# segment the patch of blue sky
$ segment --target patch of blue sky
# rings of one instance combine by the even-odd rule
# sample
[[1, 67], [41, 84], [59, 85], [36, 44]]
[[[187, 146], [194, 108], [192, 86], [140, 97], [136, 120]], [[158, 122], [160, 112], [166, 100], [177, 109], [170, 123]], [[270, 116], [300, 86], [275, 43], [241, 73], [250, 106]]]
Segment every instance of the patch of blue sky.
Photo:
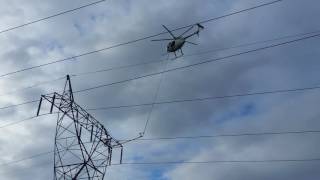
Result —
[[144, 157], [140, 155], [136, 155], [130, 158], [131, 160], [131, 161], [135, 162], [139, 162], [144, 160]]
[[[147, 172], [148, 172], [147, 177], [148, 175], [148, 179], [157, 180], [167, 180], [169, 179], [165, 177], [165, 175], [171, 168], [172, 170], [172, 166], [169, 166], [165, 164], [164, 165], [158, 164], [160, 165], [145, 165], [137, 166], [136, 168], [142, 171]], [[142, 156], [135, 156], [133, 157], [132, 158], [133, 162], [150, 162], [147, 160]], [[168, 152], [169, 151], [165, 152], [168, 153]]]
[[[195, 145], [189, 141], [185, 140], [181, 141], [177, 141], [171, 142], [165, 145], [164, 148], [158, 149], [157, 151], [151, 152], [151, 156], [155, 157], [159, 157], [159, 158], [163, 157], [167, 157], [167, 153], [169, 152], [176, 153], [180, 155], [182, 154], [186, 154], [189, 152], [193, 151], [197, 151], [197, 146], [193, 146]], [[189, 158], [187, 157], [182, 157], [181, 161], [182, 160], [185, 160]], [[177, 160], [179, 160], [178, 158]]]
[[166, 175], [173, 167], [178, 165], [157, 164], [158, 165], [146, 165], [136, 166], [137, 170], [140, 171], [147, 172], [147, 178], [151, 180], [169, 180], [169, 179]]
[[214, 120], [220, 124], [230, 121], [243, 118], [244, 117], [246, 117], [254, 115], [257, 113], [257, 108], [255, 104], [251, 102], [243, 104], [242, 104], [236, 108], [231, 110], [229, 109], [224, 112]]
[[156, 180], [167, 180], [169, 179], [165, 177], [165, 173], [169, 171], [169, 167], [166, 166], [168, 165], [163, 165], [165, 166], [157, 166], [151, 167], [150, 171], [148, 172], [150, 172], [149, 179]]

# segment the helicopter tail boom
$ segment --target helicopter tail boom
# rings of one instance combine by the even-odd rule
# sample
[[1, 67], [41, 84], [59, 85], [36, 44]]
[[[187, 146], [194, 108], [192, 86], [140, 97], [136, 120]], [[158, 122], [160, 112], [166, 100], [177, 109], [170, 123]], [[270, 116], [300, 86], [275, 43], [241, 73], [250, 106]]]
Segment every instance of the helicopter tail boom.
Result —
[[[198, 27], [197, 31], [183, 38], [186, 39], [187, 39], [195, 35], [199, 36], [200, 31], [205, 28], [203, 27], [205, 26], [203, 26], [199, 23], [197, 23], [196, 26]], [[192, 27], [194, 27], [193, 25]]]

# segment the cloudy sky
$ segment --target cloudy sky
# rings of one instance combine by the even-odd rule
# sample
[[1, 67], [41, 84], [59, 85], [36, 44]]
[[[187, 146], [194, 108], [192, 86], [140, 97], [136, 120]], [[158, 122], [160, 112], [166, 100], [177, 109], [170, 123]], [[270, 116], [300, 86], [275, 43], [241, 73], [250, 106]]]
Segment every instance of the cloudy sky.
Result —
[[[267, 0], [160, 0], [156, 1], [144, 0], [110, 0], [105, 2], [28, 26], [0, 34], [0, 70], [1, 74], [57, 60], [162, 32], [161, 23], [172, 29], [268, 2]], [[95, 108], [152, 102], [160, 79], [163, 78], [156, 101], [165, 101], [266, 91], [312, 87], [320, 84], [319, 37], [303, 41], [275, 48], [231, 58], [227, 60], [210, 63], [167, 73], [162, 76], [154, 76], [81, 93], [75, 94], [76, 102], [86, 108]], [[320, 130], [319, 114], [320, 93], [316, 89], [302, 92], [231, 98], [217, 100], [155, 105], [151, 115], [146, 137], [163, 137], [190, 136], [275, 131]], [[137, 141], [125, 145], [124, 162], [132, 162], [239, 160], [300, 159], [320, 158], [319, 134], [315, 133], [264, 136], [231, 137], [181, 140]], [[196, 46], [186, 44], [183, 51], [189, 55], [300, 33], [310, 32], [319, 30], [320, 2], [316, 0], [285, 0], [276, 4], [207, 23], [199, 38], [195, 37], [190, 41], [200, 44]], [[50, 93], [54, 91], [61, 92], [64, 80], [56, 81], [26, 90], [8, 94], [12, 91], [45, 81], [52, 80], [70, 74], [76, 74], [144, 62], [158, 61], [165, 58], [165, 42], [152, 42], [148, 39], [143, 41], [63, 62], [0, 78], [0, 107], [38, 99], [41, 94]], [[320, 179], [320, 162], [279, 162], [273, 163], [180, 164], [162, 165], [128, 165], [108, 167], [105, 179], [137, 179], [174, 180], [187, 179], [220, 180], [224, 179], [235, 180], [241, 179], [254, 180], [309, 180]], [[42, 117], [0, 129], [0, 164], [10, 162], [53, 150], [56, 117], [52, 115]], [[66, 1], [62, 0], [1, 0], [0, 15], [0, 31], [18, 25], [86, 4], [85, 0]], [[152, 106], [144, 106], [91, 112], [116, 137], [120, 139], [132, 138], [142, 131]], [[75, 91], [103, 84], [110, 83], [163, 70], [165, 66], [164, 61], [155, 63], [71, 78]], [[0, 166], [0, 179], [31, 179], [36, 180], [53, 179], [53, 154], [48, 154], [17, 163]], [[192, 56], [187, 56], [168, 62], [167, 69], [183, 66], [214, 58], [222, 57], [274, 43], [282, 42], [283, 40]], [[0, 126], [34, 116], [37, 108], [37, 103], [0, 110]], [[158, 38], [166, 38], [170, 35], [166, 34]]]

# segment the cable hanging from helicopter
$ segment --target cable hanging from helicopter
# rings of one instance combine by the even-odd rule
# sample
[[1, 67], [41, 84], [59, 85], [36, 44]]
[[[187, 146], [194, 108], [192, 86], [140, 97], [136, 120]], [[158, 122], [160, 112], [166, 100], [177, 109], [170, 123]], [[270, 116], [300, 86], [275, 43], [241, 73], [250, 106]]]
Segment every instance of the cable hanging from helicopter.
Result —
[[[185, 43], [194, 44], [192, 45], [196, 45], [198, 44], [188, 41], [187, 40], [187, 39], [195, 35], [197, 35], [199, 36], [200, 31], [204, 29], [204, 25], [203, 27], [202, 25], [198, 23], [193, 26], [190, 27], [180, 35], [179, 36], [175, 36], [165, 25], [162, 25], [168, 32], [172, 37], [173, 38], [159, 39], [155, 39], [150, 41], [170, 41], [167, 46], [167, 53], [174, 53], [176, 59], [177, 58], [183, 56], [184, 54], [182, 50], [182, 46], [183, 47]], [[188, 35], [184, 36], [186, 34], [196, 26], [197, 28], [198, 29], [194, 32]], [[181, 55], [179, 56], [178, 57], [176, 51], [180, 51]]]

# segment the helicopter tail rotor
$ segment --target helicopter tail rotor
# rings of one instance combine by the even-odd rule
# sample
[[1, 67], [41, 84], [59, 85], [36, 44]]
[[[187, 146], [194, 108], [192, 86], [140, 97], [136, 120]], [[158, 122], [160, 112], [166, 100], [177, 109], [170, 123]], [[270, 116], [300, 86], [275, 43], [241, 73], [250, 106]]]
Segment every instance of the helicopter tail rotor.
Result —
[[195, 24], [199, 27], [198, 28], [202, 30], [203, 28], [204, 30], [204, 25], [203, 27], [200, 23]]
[[196, 33], [199, 38], [199, 35], [200, 31], [204, 29], [204, 25], [203, 27], [200, 23], [198, 23], [196, 24], [198, 28], [196, 32]]

